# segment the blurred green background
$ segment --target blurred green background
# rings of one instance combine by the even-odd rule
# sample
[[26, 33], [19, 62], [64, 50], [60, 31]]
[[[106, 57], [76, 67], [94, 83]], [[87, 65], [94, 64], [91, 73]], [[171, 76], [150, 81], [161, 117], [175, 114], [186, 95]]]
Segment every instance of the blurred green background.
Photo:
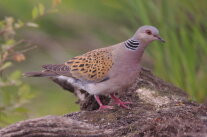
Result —
[[[57, 7], [58, 11], [51, 14], [47, 14], [36, 19], [35, 22], [39, 24], [39, 28], [35, 29], [24, 29], [20, 31], [18, 37], [29, 40], [39, 47], [26, 53], [26, 61], [17, 64], [11, 69], [17, 69], [25, 72], [37, 70], [41, 69], [41, 64], [59, 63], [63, 62], [74, 56], [81, 54], [93, 49], [103, 47], [123, 41], [131, 37], [138, 27], [144, 25], [151, 25], [156, 26], [160, 31], [160, 35], [167, 41], [164, 45], [158, 42], [153, 42], [147, 49], [142, 62], [143, 66], [150, 68], [155, 74], [164, 80], [172, 83], [188, 92], [192, 99], [201, 102], [205, 101], [207, 97], [207, 64], [206, 66], [207, 58], [207, 0], [201, 0], [198, 1], [194, 0], [90, 0], [86, 1], [74, 0], [58, 0], [54, 1], [48, 0], [0, 0], [0, 19], [10, 16], [25, 21], [32, 20], [32, 10], [37, 4], [42, 3], [46, 8], [50, 8], [56, 2], [61, 2]], [[59, 115], [76, 111], [80, 108], [75, 103], [76, 99], [73, 95], [65, 91], [55, 84], [46, 78], [23, 78], [24, 81], [32, 86], [32, 90], [37, 96], [32, 100], [25, 107], [29, 109], [27, 118], [40, 117], [38, 116], [57, 114]], [[22, 117], [9, 121], [12, 122], [22, 119]]]

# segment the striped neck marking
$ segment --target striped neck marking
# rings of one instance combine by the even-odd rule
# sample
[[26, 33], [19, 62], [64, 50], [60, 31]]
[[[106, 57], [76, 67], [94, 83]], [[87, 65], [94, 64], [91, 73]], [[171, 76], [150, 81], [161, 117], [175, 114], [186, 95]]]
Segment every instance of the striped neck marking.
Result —
[[127, 49], [134, 50], [138, 49], [139, 45], [139, 41], [138, 40], [134, 40], [130, 39], [126, 41], [125, 40], [124, 44]]

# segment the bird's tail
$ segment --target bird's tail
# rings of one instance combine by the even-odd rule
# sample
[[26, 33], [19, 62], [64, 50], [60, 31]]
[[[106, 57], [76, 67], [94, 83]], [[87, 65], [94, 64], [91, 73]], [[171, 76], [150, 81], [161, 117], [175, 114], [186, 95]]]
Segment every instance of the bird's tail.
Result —
[[53, 72], [44, 71], [42, 72], [27, 72], [23, 74], [25, 77], [48, 77], [57, 76], [57, 74]]

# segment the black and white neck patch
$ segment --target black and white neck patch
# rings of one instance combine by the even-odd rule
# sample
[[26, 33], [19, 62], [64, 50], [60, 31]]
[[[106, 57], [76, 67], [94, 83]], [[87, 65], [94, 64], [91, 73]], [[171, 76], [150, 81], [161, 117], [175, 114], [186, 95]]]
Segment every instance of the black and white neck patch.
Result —
[[130, 39], [126, 41], [125, 40], [124, 44], [127, 49], [132, 50], [136, 50], [139, 46], [139, 41], [138, 40], [134, 40]]

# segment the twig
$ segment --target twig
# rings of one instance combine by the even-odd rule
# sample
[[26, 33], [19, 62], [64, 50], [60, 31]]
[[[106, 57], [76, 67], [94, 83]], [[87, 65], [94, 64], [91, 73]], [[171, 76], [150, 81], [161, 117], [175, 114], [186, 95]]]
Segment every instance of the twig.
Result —
[[38, 47], [37, 46], [33, 46], [28, 48], [27, 48], [20, 51], [18, 52], [23, 53], [24, 53], [34, 49]]

